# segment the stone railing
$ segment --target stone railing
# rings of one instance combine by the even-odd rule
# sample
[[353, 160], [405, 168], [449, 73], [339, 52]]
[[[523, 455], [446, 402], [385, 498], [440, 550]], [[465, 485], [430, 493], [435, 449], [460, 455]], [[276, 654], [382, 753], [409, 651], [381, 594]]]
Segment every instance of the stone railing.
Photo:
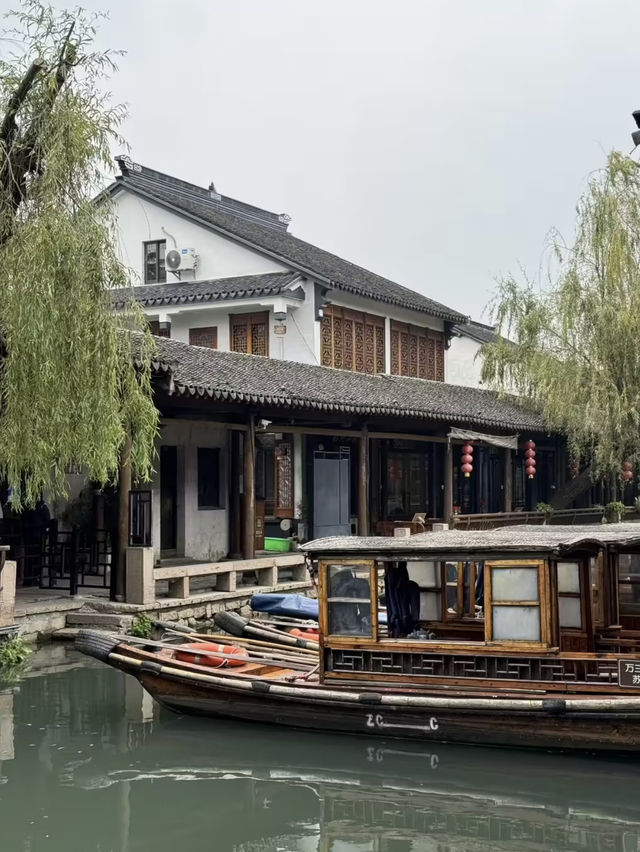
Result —
[[[141, 547], [130, 547], [127, 551], [126, 603], [148, 605], [156, 603], [156, 583], [166, 581], [168, 585], [168, 595], [170, 599], [184, 600], [202, 597], [203, 590], [192, 590], [190, 581], [205, 578], [215, 578], [215, 588], [207, 590], [204, 594], [234, 595], [241, 585], [243, 574], [254, 573], [257, 580], [253, 588], [277, 591], [279, 585], [290, 586], [292, 582], [302, 583], [308, 581], [309, 577], [303, 554], [299, 553], [282, 553], [245, 560], [234, 560], [206, 563], [196, 562], [185, 564], [154, 567], [153, 549]], [[279, 575], [279, 569], [286, 569], [291, 577], [282, 582]]]

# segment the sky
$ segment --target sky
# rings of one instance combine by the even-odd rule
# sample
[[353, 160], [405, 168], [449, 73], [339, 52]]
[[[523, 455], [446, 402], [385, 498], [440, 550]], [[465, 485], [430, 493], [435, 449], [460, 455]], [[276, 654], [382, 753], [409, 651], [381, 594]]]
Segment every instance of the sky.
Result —
[[[291, 233], [486, 322], [496, 277], [523, 269], [533, 281], [545, 281], [552, 228], [571, 240], [577, 199], [612, 147], [631, 150], [632, 110], [640, 107], [640, 2], [632, 0], [253, 0], [83, 0], [83, 6], [111, 12], [99, 35], [101, 45], [126, 50], [111, 84], [114, 100], [128, 104], [129, 115], [122, 129], [135, 161], [205, 186], [213, 180], [221, 193], [292, 216]], [[15, 4], [0, 0], [0, 11]]]

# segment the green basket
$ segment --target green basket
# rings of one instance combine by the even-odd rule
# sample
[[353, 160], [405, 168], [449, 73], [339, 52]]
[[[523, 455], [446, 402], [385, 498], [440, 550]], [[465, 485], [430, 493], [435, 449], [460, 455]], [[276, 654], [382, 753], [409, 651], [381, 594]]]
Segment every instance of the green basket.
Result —
[[290, 542], [288, 539], [271, 537], [265, 537], [264, 542], [264, 547], [266, 551], [288, 552], [290, 549]]

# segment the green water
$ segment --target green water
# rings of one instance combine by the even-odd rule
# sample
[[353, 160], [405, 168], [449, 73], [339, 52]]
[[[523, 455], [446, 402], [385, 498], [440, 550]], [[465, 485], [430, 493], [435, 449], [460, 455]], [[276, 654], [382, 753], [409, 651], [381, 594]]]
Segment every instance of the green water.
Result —
[[640, 762], [602, 760], [433, 745], [433, 749], [398, 742], [306, 734], [267, 727], [192, 719], [159, 712], [133, 679], [56, 647], [39, 653], [35, 668], [17, 687], [0, 686], [0, 852], [250, 852], [459, 852], [578, 850], [586, 852], [640, 852]]

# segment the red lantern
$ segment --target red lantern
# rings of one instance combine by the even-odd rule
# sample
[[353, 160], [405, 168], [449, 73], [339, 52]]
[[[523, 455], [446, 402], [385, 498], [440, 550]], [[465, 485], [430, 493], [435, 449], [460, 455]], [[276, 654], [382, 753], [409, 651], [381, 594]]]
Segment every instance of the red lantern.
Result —
[[631, 471], [633, 470], [633, 466], [631, 462], [627, 460], [622, 463], [622, 470]]
[[462, 462], [461, 469], [465, 477], [468, 478], [473, 471], [473, 445], [470, 443], [465, 443], [462, 448]]
[[621, 476], [624, 481], [628, 482], [632, 480], [634, 475], [633, 472], [633, 466], [631, 462], [627, 460], [622, 463], [622, 467]]
[[528, 440], [525, 445], [526, 448], [525, 453], [525, 471], [528, 478], [533, 479], [536, 473], [536, 461], [535, 444], [532, 440]]

